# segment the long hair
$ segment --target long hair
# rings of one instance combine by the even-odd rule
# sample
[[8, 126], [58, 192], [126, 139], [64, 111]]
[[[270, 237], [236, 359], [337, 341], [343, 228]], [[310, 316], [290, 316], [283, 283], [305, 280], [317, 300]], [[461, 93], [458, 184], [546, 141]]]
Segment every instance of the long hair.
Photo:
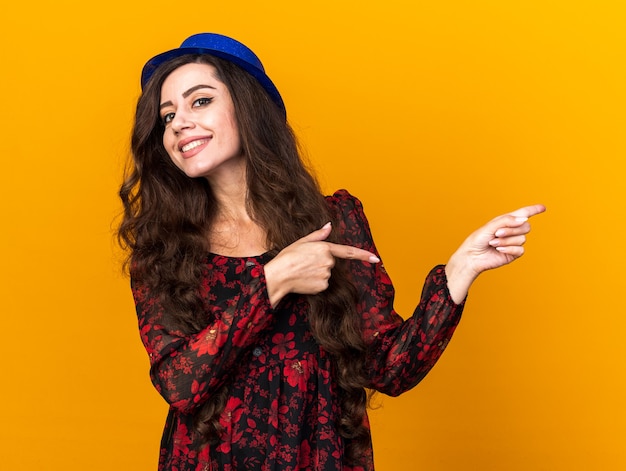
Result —
[[[209, 249], [207, 235], [216, 211], [216, 203], [209, 182], [203, 178], [189, 178], [172, 163], [162, 144], [163, 128], [159, 115], [160, 90], [164, 81], [173, 70], [187, 63], [202, 63], [215, 67], [217, 77], [229, 89], [233, 102], [246, 166], [248, 214], [267, 232], [267, 245], [275, 253], [333, 219], [317, 183], [302, 161], [295, 136], [280, 110], [254, 78], [232, 63], [207, 55], [186, 55], [162, 64], [145, 87], [138, 101], [131, 141], [132, 161], [119, 192], [124, 211], [118, 234], [119, 242], [129, 253], [126, 265], [133, 277], [142, 281], [158, 298], [168, 316], [167, 325], [187, 335], [198, 332], [211, 322], [198, 289], [202, 273], [202, 263]], [[338, 260], [331, 277], [328, 289], [317, 295], [308, 296], [310, 328], [319, 345], [331, 355], [340, 392], [342, 413], [339, 433], [347, 439], [346, 457], [355, 463], [369, 442], [369, 435], [365, 422], [367, 399], [365, 390], [364, 363], [366, 348], [361, 331], [361, 320], [356, 310], [357, 294], [343, 262]], [[220, 433], [219, 416], [224, 407], [227, 391], [224, 387], [200, 409], [196, 417], [197, 430], [208, 444], [218, 441]], [[328, 240], [337, 240], [334, 232]]]

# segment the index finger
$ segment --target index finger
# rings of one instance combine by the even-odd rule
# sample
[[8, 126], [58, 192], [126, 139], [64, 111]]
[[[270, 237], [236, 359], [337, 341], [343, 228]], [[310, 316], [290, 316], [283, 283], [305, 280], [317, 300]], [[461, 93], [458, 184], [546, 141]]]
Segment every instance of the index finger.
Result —
[[546, 209], [545, 205], [537, 204], [536, 205], [532, 205], [524, 207], [510, 213], [510, 215], [516, 217], [529, 218], [538, 214], [543, 213]]
[[330, 250], [331, 254], [335, 257], [345, 259], [366, 261], [370, 263], [377, 263], [381, 260], [374, 254], [366, 250], [351, 246], [332, 243], [328, 243]]

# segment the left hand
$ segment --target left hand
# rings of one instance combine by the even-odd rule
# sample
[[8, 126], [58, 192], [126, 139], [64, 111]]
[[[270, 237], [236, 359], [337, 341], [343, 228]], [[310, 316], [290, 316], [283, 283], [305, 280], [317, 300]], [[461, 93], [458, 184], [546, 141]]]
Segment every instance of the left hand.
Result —
[[495, 218], [473, 233], [466, 239], [452, 256], [446, 266], [446, 272], [450, 293], [454, 301], [458, 303], [464, 299], [473, 281], [484, 271], [500, 267], [512, 262], [523, 255], [526, 235], [530, 230], [529, 218], [545, 211], [545, 206], [539, 204], [521, 208], [510, 213]]

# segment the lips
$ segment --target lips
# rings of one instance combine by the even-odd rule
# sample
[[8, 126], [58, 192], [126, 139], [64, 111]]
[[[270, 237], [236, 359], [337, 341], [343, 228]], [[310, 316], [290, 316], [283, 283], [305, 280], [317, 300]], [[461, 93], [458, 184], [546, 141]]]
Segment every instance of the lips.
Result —
[[208, 139], [200, 139], [191, 142], [185, 145], [180, 148], [181, 152], [187, 152], [208, 142]]
[[212, 137], [194, 137], [192, 138], [188, 138], [180, 142], [178, 146], [179, 150], [185, 159], [191, 157], [199, 152], [208, 144]]

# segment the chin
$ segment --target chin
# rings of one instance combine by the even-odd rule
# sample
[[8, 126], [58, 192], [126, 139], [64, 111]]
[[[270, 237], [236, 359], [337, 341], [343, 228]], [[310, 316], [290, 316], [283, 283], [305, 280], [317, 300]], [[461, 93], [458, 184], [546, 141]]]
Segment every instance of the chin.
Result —
[[206, 173], [200, 172], [184, 172], [187, 177], [194, 179], [198, 178], [202, 178], [206, 177]]
[[206, 169], [194, 167], [188, 167], [182, 166], [178, 168], [188, 177], [191, 178], [199, 178], [204, 177], [209, 173]]

